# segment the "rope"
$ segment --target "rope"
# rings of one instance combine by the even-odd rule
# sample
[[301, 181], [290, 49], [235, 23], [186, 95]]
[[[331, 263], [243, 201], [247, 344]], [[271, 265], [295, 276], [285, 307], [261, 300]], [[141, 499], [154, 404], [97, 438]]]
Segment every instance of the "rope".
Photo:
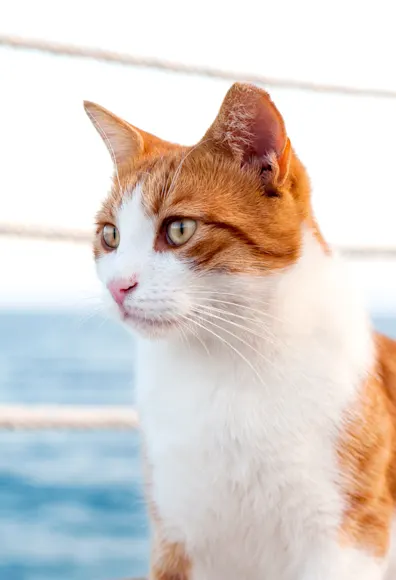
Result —
[[344, 258], [352, 260], [392, 260], [396, 258], [396, 247], [385, 247], [365, 246], [367, 247], [362, 246], [352, 247], [341, 246], [337, 248], [340, 253]]
[[52, 55], [90, 59], [107, 63], [112, 63], [127, 66], [149, 68], [172, 73], [197, 76], [234, 82], [241, 81], [277, 88], [361, 97], [370, 97], [388, 99], [396, 99], [396, 91], [383, 88], [360, 87], [325, 83], [324, 84], [301, 80], [275, 78], [257, 74], [246, 74], [239, 71], [233, 71], [197, 65], [190, 65], [179, 62], [173, 62], [157, 58], [144, 57], [91, 47], [84, 47], [68, 44], [1, 34], [0, 39], [0, 46], [17, 49], [38, 51]]
[[66, 230], [55, 228], [50, 228], [39, 226], [35, 226], [0, 223], [0, 236], [8, 236], [24, 238], [29, 238], [53, 241], [62, 241], [78, 243], [88, 243], [92, 241], [92, 235], [89, 231], [70, 230]]
[[[87, 231], [50, 228], [38, 226], [18, 225], [0, 223], [0, 236], [8, 236], [53, 241], [60, 241], [74, 243], [90, 243], [92, 240], [92, 234]], [[345, 257], [352, 260], [361, 259], [366, 260], [373, 259], [377, 259], [387, 260], [396, 258], [396, 247], [355, 246], [357, 247], [339, 246], [338, 250]]]
[[63, 406], [48, 405], [36, 406], [0, 405], [0, 429], [23, 430], [65, 429], [72, 430], [131, 430], [136, 429], [138, 423], [137, 412], [129, 408], [105, 406], [101, 407]]

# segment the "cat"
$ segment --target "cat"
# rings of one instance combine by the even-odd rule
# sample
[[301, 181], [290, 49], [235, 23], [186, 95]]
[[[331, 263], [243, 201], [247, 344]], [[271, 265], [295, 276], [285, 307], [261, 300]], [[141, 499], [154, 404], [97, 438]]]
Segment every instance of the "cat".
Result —
[[235, 83], [228, 91], [215, 120], [199, 143], [189, 148], [164, 141], [125, 122], [99, 105], [85, 101], [85, 109], [115, 162], [112, 190], [98, 213], [94, 249], [97, 270], [110, 311], [137, 336], [136, 396], [141, 425], [147, 496], [152, 525], [150, 580], [378, 580], [396, 578], [394, 533], [396, 489], [396, 342], [373, 331], [368, 315], [339, 258], [325, 242], [312, 212], [309, 178], [289, 140], [283, 119], [267, 92], [249, 84]]

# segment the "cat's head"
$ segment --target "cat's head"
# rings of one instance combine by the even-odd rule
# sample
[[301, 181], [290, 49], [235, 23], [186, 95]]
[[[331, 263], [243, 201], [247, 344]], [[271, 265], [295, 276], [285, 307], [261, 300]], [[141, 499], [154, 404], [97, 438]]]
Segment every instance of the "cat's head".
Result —
[[115, 168], [112, 190], [98, 213], [94, 251], [99, 278], [104, 285], [109, 306], [119, 318], [132, 328], [151, 337], [174, 332], [214, 335], [227, 324], [228, 329], [255, 317], [252, 305], [261, 303], [261, 312], [270, 298], [271, 277], [296, 262], [301, 251], [303, 224], [315, 229], [310, 207], [309, 185], [306, 173], [292, 149], [282, 117], [266, 92], [248, 84], [235, 84], [228, 91], [215, 121], [197, 145], [186, 147], [166, 142], [129, 124], [98, 105], [86, 101], [85, 109], [112, 156]]

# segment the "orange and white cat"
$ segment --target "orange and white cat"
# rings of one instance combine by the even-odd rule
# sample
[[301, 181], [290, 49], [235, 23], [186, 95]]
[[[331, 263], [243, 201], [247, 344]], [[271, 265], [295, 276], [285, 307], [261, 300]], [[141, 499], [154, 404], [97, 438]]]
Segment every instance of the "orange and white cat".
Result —
[[378, 580], [396, 578], [396, 543], [392, 544], [392, 528], [396, 513], [396, 344], [373, 331], [365, 309], [348, 283], [342, 264], [322, 239], [311, 209], [309, 179], [286, 134], [283, 119], [266, 92], [250, 85], [234, 84], [228, 92], [217, 117], [201, 141], [193, 147], [176, 146], [132, 126], [96, 104], [85, 102], [85, 109], [107, 145], [116, 166], [112, 191], [98, 214], [94, 249], [98, 274], [114, 314], [137, 335], [137, 402], [143, 435], [147, 486], [153, 532], [150, 580]]

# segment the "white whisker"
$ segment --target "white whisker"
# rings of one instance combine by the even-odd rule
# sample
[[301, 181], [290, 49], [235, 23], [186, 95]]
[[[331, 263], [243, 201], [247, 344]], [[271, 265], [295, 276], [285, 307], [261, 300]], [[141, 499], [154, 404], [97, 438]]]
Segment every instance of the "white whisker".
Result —
[[[271, 345], [275, 350], [279, 349], [280, 344], [286, 348], [287, 348], [283, 340], [267, 327], [265, 325], [261, 326], [257, 329], [252, 328], [239, 324], [234, 321], [216, 315], [210, 310], [205, 310], [205, 314], [209, 314], [213, 317], [215, 317], [222, 321], [231, 325], [237, 327], [253, 336], [263, 340], [267, 345]], [[233, 315], [233, 313], [225, 312], [229, 315]], [[260, 330], [265, 332], [260, 332]]]
[[[233, 313], [218, 309], [208, 306], [199, 305], [194, 307], [195, 310], [204, 308], [204, 313], [208, 314], [215, 318], [241, 329], [253, 335], [266, 341], [269, 341], [270, 336], [261, 333], [255, 330], [243, 325], [236, 322], [220, 316], [221, 313], [225, 313], [228, 315], [235, 316], [243, 320], [252, 321], [252, 319], [246, 319], [245, 317], [237, 315]], [[258, 324], [257, 320], [253, 320], [254, 324]]]
[[214, 336], [231, 349], [248, 365], [257, 377], [259, 379], [260, 383], [264, 384], [262, 378], [258, 372], [249, 360], [237, 349], [230, 343], [225, 339], [212, 330], [208, 328], [193, 318], [186, 317], [188, 320]]
[[275, 368], [271, 360], [267, 358], [264, 354], [252, 346], [253, 345], [236, 334], [232, 332], [220, 325], [213, 322], [213, 321], [203, 317], [201, 312], [195, 310], [194, 312], [203, 320], [208, 323], [225, 332], [242, 343], [249, 348], [259, 356], [267, 363], [274, 368]]
[[[207, 346], [201, 338], [196, 330], [186, 322], [180, 319], [180, 323], [185, 325], [185, 326], [189, 332], [190, 331], [193, 335], [200, 343], [203, 347], [208, 355], [210, 357], [210, 353], [207, 347]], [[185, 316], [184, 315], [180, 315], [181, 317], [189, 322], [191, 322], [191, 320]]]
[[219, 314], [223, 314], [246, 321], [247, 322], [252, 322], [256, 325], [262, 327], [263, 323], [261, 319], [257, 317], [253, 318], [244, 316], [236, 313], [231, 310], [232, 309], [227, 310], [223, 308], [219, 308], [211, 305], [202, 304], [198, 304], [200, 308], [208, 309], [212, 311], [218, 312]]
[[[283, 324], [288, 320], [279, 318], [272, 314], [272, 313], [256, 309], [238, 302], [234, 302], [217, 299], [209, 297], [203, 297], [199, 296], [195, 298], [200, 300], [204, 300], [210, 302], [214, 302], [233, 306], [244, 309], [249, 311], [254, 312], [265, 318], [271, 319], [279, 322]], [[263, 302], [261, 303], [269, 306], [269, 304]], [[252, 300], [253, 305], [255, 300]], [[218, 294], [223, 294], [219, 292]], [[193, 296], [195, 295], [191, 293]]]
[[205, 140], [200, 142], [190, 149], [182, 159], [179, 164], [175, 172], [169, 188], [169, 195], [171, 194], [175, 187], [176, 183], [176, 181], [181, 171], [182, 167], [184, 163], [191, 153], [192, 153], [200, 146], [204, 143], [210, 140], [211, 139], [207, 139]]
[[191, 345], [188, 339], [185, 329], [186, 326], [184, 322], [183, 324], [183, 321], [179, 320], [179, 325], [178, 327], [180, 331], [182, 338], [182, 340], [186, 342], [186, 343], [191, 349]]

